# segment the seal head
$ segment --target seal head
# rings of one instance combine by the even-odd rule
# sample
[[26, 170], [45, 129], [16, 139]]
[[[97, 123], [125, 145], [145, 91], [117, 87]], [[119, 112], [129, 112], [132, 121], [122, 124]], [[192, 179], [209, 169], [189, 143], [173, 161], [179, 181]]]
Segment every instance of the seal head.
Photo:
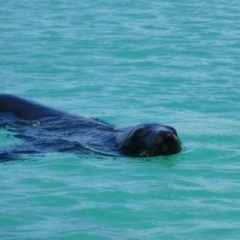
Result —
[[138, 125], [134, 127], [131, 127], [122, 132], [116, 137], [115, 144], [120, 151], [124, 154], [139, 157], [147, 157], [165, 155], [169, 155], [177, 153], [182, 150], [182, 145], [180, 140], [178, 137], [177, 131], [172, 127], [163, 125], [156, 123], [146, 124]]

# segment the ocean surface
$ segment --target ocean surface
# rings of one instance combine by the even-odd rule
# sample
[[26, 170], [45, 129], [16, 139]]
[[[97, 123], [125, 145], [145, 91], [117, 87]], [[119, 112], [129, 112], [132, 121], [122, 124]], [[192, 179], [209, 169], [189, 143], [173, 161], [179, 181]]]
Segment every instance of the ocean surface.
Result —
[[[41, 155], [26, 155], [23, 161], [13, 161], [0, 164], [0, 239], [85, 239], [90, 240], [117, 239], [240, 239], [240, 0], [169, 1], [143, 0], [116, 1], [104, 0], [89, 1], [59, 0], [47, 1], [13, 0], [0, 2], [0, 92], [15, 94], [60, 109], [88, 117], [96, 117], [117, 126], [124, 126], [152, 122], [164, 123], [176, 127], [185, 150], [178, 154], [165, 157], [143, 158], [101, 156], [93, 153], [78, 155], [67, 153], [48, 152]], [[21, 144], [21, 140], [4, 129], [0, 129], [0, 150]]]

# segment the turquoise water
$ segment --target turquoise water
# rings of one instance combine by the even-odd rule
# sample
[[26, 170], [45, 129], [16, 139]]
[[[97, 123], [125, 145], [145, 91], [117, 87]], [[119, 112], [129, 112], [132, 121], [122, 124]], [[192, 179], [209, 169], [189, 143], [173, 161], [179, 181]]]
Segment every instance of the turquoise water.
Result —
[[[44, 1], [1, 1], [0, 18], [0, 79], [1, 92], [16, 94], [52, 106], [88, 117], [97, 117], [112, 124], [124, 126], [147, 122], [158, 122], [175, 126], [185, 147], [183, 152], [174, 156], [143, 159], [122, 157], [108, 157], [91, 154], [80, 156], [50, 152], [43, 155], [26, 156], [26, 161], [15, 161], [0, 165], [0, 239], [7, 239], [240, 239], [240, 148], [239, 114], [240, 104], [240, 1], [215, 0], [191, 1], [111, 1], [107, 0], [87, 1]], [[18, 145], [22, 142], [5, 130], [0, 129], [0, 148]]]

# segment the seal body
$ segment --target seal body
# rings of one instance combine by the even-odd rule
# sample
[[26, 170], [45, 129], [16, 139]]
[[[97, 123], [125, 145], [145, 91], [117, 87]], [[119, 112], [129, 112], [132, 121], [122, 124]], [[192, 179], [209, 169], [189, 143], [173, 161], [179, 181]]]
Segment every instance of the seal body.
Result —
[[15, 136], [24, 140], [23, 145], [15, 146], [10, 149], [0, 150], [0, 158], [5, 156], [8, 160], [10, 155], [15, 157], [22, 154], [39, 153], [54, 151], [64, 152], [69, 151], [79, 154], [91, 151], [101, 154], [116, 156], [124, 155], [138, 157], [148, 157], [174, 154], [181, 151], [182, 145], [175, 129], [172, 127], [156, 123], [150, 123], [121, 128], [109, 124], [96, 119], [88, 118], [68, 113], [31, 101], [9, 94], [0, 94], [0, 127], [12, 132]]
[[41, 119], [41, 118], [53, 116], [57, 117], [61, 117], [69, 115], [61, 111], [48, 107], [39, 104], [35, 102], [24, 99], [13, 95], [7, 94], [0, 94], [0, 112], [3, 113], [10, 113], [14, 115], [16, 117], [20, 119], [27, 120]]

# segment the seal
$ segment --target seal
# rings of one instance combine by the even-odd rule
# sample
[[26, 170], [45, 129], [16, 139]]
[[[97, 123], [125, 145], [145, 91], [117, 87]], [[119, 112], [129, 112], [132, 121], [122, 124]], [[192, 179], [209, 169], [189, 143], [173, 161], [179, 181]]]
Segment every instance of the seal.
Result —
[[100, 120], [91, 118], [87, 118], [55, 109], [20, 97], [8, 94], [0, 94], [0, 127], [12, 132], [15, 137], [22, 139], [25, 143], [0, 151], [3, 160], [4, 157], [8, 160], [17, 158], [23, 154], [38, 153], [44, 153], [49, 151], [68, 152], [73, 152], [77, 154], [89, 152], [90, 151], [105, 155], [118, 156], [148, 157], [169, 155], [179, 153], [182, 149], [182, 145], [176, 130], [173, 127], [157, 123], [152, 123], [140, 124], [135, 126], [125, 127], [117, 127]]

